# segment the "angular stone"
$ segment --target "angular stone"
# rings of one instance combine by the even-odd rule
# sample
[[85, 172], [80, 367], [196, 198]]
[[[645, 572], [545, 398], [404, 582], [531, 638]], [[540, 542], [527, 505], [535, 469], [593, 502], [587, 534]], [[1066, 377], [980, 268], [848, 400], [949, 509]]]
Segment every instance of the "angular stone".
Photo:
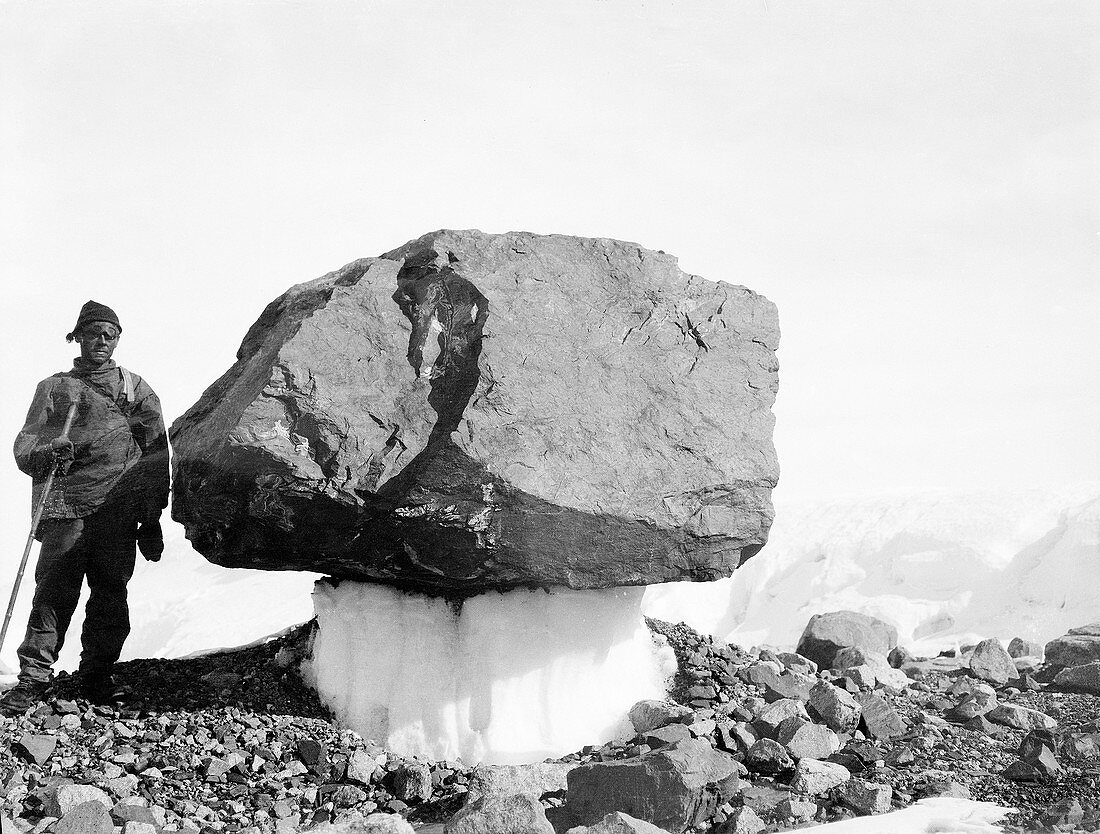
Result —
[[123, 824], [121, 834], [158, 834], [158, 830], [156, 825], [151, 823], [135, 821], [128, 821]]
[[417, 761], [409, 761], [401, 764], [394, 773], [394, 785], [393, 792], [396, 797], [406, 803], [419, 802], [430, 800], [432, 795], [432, 787], [431, 770], [425, 763]]
[[797, 653], [811, 659], [821, 668], [832, 668], [834, 659], [838, 651], [844, 648], [856, 647], [886, 655], [897, 643], [897, 632], [895, 628], [882, 621], [870, 616], [850, 611], [839, 611], [814, 615], [809, 621], [799, 641]]
[[577, 765], [571, 763], [553, 762], [513, 765], [478, 765], [470, 775], [469, 794], [470, 799], [480, 796], [518, 794], [529, 794], [539, 797], [546, 793], [567, 790], [567, 773]]
[[682, 724], [671, 724], [656, 729], [644, 734], [644, 742], [654, 749], [679, 742], [693, 737], [689, 728]]
[[57, 741], [57, 736], [24, 733], [13, 746], [14, 752], [23, 758], [40, 766], [46, 762], [56, 749]]
[[1094, 695], [1100, 695], [1100, 660], [1090, 663], [1061, 669], [1055, 677], [1054, 682], [1057, 686]]
[[744, 806], [734, 810], [729, 816], [716, 830], [716, 834], [760, 834], [768, 827], [753, 808]]
[[786, 748], [778, 742], [768, 738], [764, 738], [755, 743], [749, 750], [745, 757], [745, 763], [750, 771], [767, 775], [774, 775], [793, 768], [795, 763]]
[[92, 802], [96, 802], [103, 806], [105, 813], [109, 816], [109, 809], [113, 807], [115, 803], [105, 792], [95, 786], [84, 784], [61, 784], [47, 794], [44, 810], [47, 815], [62, 818], [66, 816], [77, 807]]
[[1037, 710], [1013, 704], [1000, 704], [984, 715], [991, 722], [1018, 729], [1027, 730], [1038, 728], [1052, 730], [1057, 729], [1059, 723], [1049, 716]]
[[431, 233], [379, 258], [366, 258], [290, 290], [270, 304], [245, 336], [236, 362], [171, 429], [175, 471], [173, 514], [198, 552], [223, 566], [307, 570], [438, 594], [466, 595], [542, 584], [584, 589], [723, 578], [763, 546], [773, 516], [770, 494], [779, 474], [772, 439], [778, 333], [775, 305], [746, 289], [684, 274], [671, 256], [617, 241], [515, 233], [488, 235], [473, 230]]
[[809, 718], [806, 709], [800, 701], [791, 699], [782, 699], [767, 705], [758, 713], [753, 722], [753, 726], [762, 736], [774, 738], [779, 726], [787, 719], [795, 716]]
[[780, 726], [777, 739], [795, 759], [807, 758], [818, 759], [826, 759], [840, 749], [840, 742], [837, 734], [824, 725], [810, 723], [798, 724], [792, 718], [791, 723], [785, 722]]
[[892, 798], [892, 788], [888, 785], [863, 781], [859, 779], [853, 779], [845, 783], [840, 793], [841, 801], [861, 815], [872, 815], [885, 813], [890, 810]]
[[[384, 813], [379, 812], [369, 814], [365, 817], [314, 826], [308, 829], [311, 834], [415, 834], [413, 827], [401, 817], [399, 813]], [[288, 819], [283, 819], [276, 825], [275, 834], [298, 834], [300, 828]], [[286, 824], [285, 829], [279, 827]]]
[[790, 784], [793, 791], [812, 796], [823, 794], [835, 787], [848, 781], [851, 777], [850, 773], [846, 768], [839, 764], [811, 759], [802, 759], [798, 764]]
[[906, 730], [906, 725], [898, 713], [880, 696], [873, 693], [861, 693], [854, 697], [861, 709], [860, 725], [869, 736], [878, 739], [889, 739], [904, 734]]
[[157, 820], [152, 811], [149, 807], [128, 802], [118, 802], [110, 811], [111, 818], [117, 825], [124, 825], [128, 822], [157, 824]]
[[861, 708], [858, 702], [848, 693], [825, 681], [820, 681], [811, 689], [808, 708], [809, 713], [818, 719], [835, 732], [848, 732], [855, 729], [860, 720]]
[[670, 834], [666, 830], [621, 812], [614, 812], [608, 814], [597, 823], [591, 826], [580, 826], [569, 829], [565, 834]]
[[586, 764], [574, 768], [568, 775], [568, 790], [565, 811], [571, 825], [593, 825], [612, 811], [621, 811], [677, 834], [687, 828], [712, 816], [718, 805], [727, 800], [737, 792], [737, 760], [698, 739], [692, 739], [636, 758]]
[[382, 769], [373, 756], [363, 749], [356, 749], [349, 755], [346, 775], [347, 779], [363, 784], [369, 784], [374, 781], [375, 775]]
[[1060, 668], [1079, 666], [1100, 660], [1100, 622], [1070, 629], [1068, 633], [1047, 643], [1045, 649], [1045, 659], [1049, 667]]
[[1091, 733], [1087, 734], [1077, 733], [1068, 736], [1062, 744], [1060, 752], [1063, 756], [1073, 760], [1080, 760], [1100, 757], [1100, 733]]
[[746, 722], [726, 721], [717, 725], [717, 737], [720, 748], [732, 753], [746, 753], [760, 737], [754, 728]]
[[811, 660], [797, 653], [785, 652], [779, 652], [777, 657], [784, 667], [790, 671], [813, 675], [818, 672], [818, 665]]
[[498, 795], [481, 797], [468, 804], [455, 814], [445, 825], [443, 834], [554, 834], [554, 828], [547, 819], [543, 808], [536, 796], [522, 795]]
[[79, 804], [67, 811], [58, 822], [54, 824], [51, 830], [54, 834], [114, 834], [114, 826], [111, 820], [107, 805], [95, 800], [90, 800]]
[[806, 822], [813, 819], [817, 813], [819, 807], [815, 802], [803, 799], [794, 798], [790, 798], [781, 802], [777, 807], [777, 812], [782, 818], [795, 820], [797, 822]]
[[1055, 830], [1074, 830], [1084, 821], [1085, 811], [1079, 800], [1072, 797], [1068, 797], [1055, 802], [1042, 813], [1040, 820], [1046, 829]]
[[972, 674], [995, 685], [1002, 685], [1019, 676], [1013, 659], [996, 638], [990, 638], [980, 642], [974, 649], [970, 659], [970, 669]]
[[693, 720], [694, 713], [690, 708], [674, 703], [655, 700], [643, 700], [634, 704], [630, 709], [628, 715], [636, 733], [645, 733], [654, 729], [675, 723], [688, 723]]

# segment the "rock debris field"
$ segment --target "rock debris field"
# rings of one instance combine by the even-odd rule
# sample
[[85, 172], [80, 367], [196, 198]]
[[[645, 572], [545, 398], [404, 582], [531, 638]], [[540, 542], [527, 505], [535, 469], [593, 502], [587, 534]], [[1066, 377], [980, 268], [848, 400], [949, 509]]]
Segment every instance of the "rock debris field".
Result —
[[1086, 626], [1046, 645], [1046, 663], [1037, 658], [1044, 648], [1013, 640], [1011, 653], [989, 640], [957, 657], [913, 658], [894, 645], [885, 656], [869, 618], [841, 611], [812, 620], [799, 647], [806, 654], [754, 652], [716, 642], [681, 625], [650, 621], [655, 640], [670, 643], [679, 664], [667, 701], [642, 701], [630, 711], [636, 736], [534, 765], [490, 766], [403, 758], [334, 724], [296, 670], [310, 638], [310, 626], [246, 649], [181, 660], [138, 660], [119, 665], [118, 678], [128, 691], [126, 702], [110, 707], [75, 699], [71, 679], [58, 677], [45, 704], [0, 724], [3, 831], [148, 834], [173, 831], [208, 832], [490, 832], [756, 832], [790, 830], [853, 816], [886, 813], [928, 796], [972, 797], [1019, 809], [1006, 823], [1008, 831], [1100, 831], [1100, 725], [1097, 696], [1100, 627]]

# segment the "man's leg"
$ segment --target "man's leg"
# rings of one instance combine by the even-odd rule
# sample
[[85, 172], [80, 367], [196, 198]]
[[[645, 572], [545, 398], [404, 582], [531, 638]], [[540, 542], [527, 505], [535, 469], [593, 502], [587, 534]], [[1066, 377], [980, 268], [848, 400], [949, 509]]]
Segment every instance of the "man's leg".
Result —
[[88, 677], [109, 678], [113, 665], [118, 659], [130, 628], [127, 599], [127, 584], [134, 572], [136, 557], [135, 525], [122, 514], [102, 509], [89, 518], [87, 535], [88, 541], [87, 576], [90, 594], [86, 608], [82, 637], [82, 650], [79, 671]]
[[42, 543], [35, 572], [36, 587], [24, 642], [17, 651], [20, 664], [20, 681], [41, 684], [49, 682], [53, 665], [62, 647], [71, 618], [79, 599], [85, 566], [86, 544], [84, 518], [42, 521]]

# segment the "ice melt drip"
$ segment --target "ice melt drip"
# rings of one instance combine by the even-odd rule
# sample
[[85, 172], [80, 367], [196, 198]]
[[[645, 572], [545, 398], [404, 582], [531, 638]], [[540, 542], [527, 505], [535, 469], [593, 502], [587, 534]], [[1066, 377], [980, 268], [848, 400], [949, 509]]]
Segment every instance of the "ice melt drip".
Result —
[[670, 648], [656, 645], [640, 610], [644, 587], [597, 590], [515, 591], [483, 594], [466, 600], [458, 612], [447, 601], [370, 583], [343, 581], [336, 587], [324, 580], [316, 583], [313, 598], [319, 626], [311, 658], [305, 665], [306, 674], [341, 723], [403, 755], [491, 763], [531, 763], [632, 734], [626, 713], [640, 699], [664, 697], [667, 677], [676, 669]]

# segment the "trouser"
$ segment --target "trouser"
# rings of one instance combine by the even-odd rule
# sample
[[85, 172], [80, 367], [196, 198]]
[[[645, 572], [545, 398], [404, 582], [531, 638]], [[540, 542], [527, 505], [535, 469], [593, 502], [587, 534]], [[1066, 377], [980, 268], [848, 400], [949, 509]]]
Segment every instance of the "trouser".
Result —
[[44, 520], [38, 532], [42, 543], [35, 573], [36, 587], [25, 638], [18, 650], [21, 680], [40, 683], [48, 681], [79, 599], [83, 580], [87, 578], [90, 594], [85, 610], [79, 671], [83, 673], [108, 673], [117, 660], [130, 629], [126, 586], [134, 571], [136, 558], [135, 525], [128, 514], [112, 508], [103, 508], [84, 518]]

